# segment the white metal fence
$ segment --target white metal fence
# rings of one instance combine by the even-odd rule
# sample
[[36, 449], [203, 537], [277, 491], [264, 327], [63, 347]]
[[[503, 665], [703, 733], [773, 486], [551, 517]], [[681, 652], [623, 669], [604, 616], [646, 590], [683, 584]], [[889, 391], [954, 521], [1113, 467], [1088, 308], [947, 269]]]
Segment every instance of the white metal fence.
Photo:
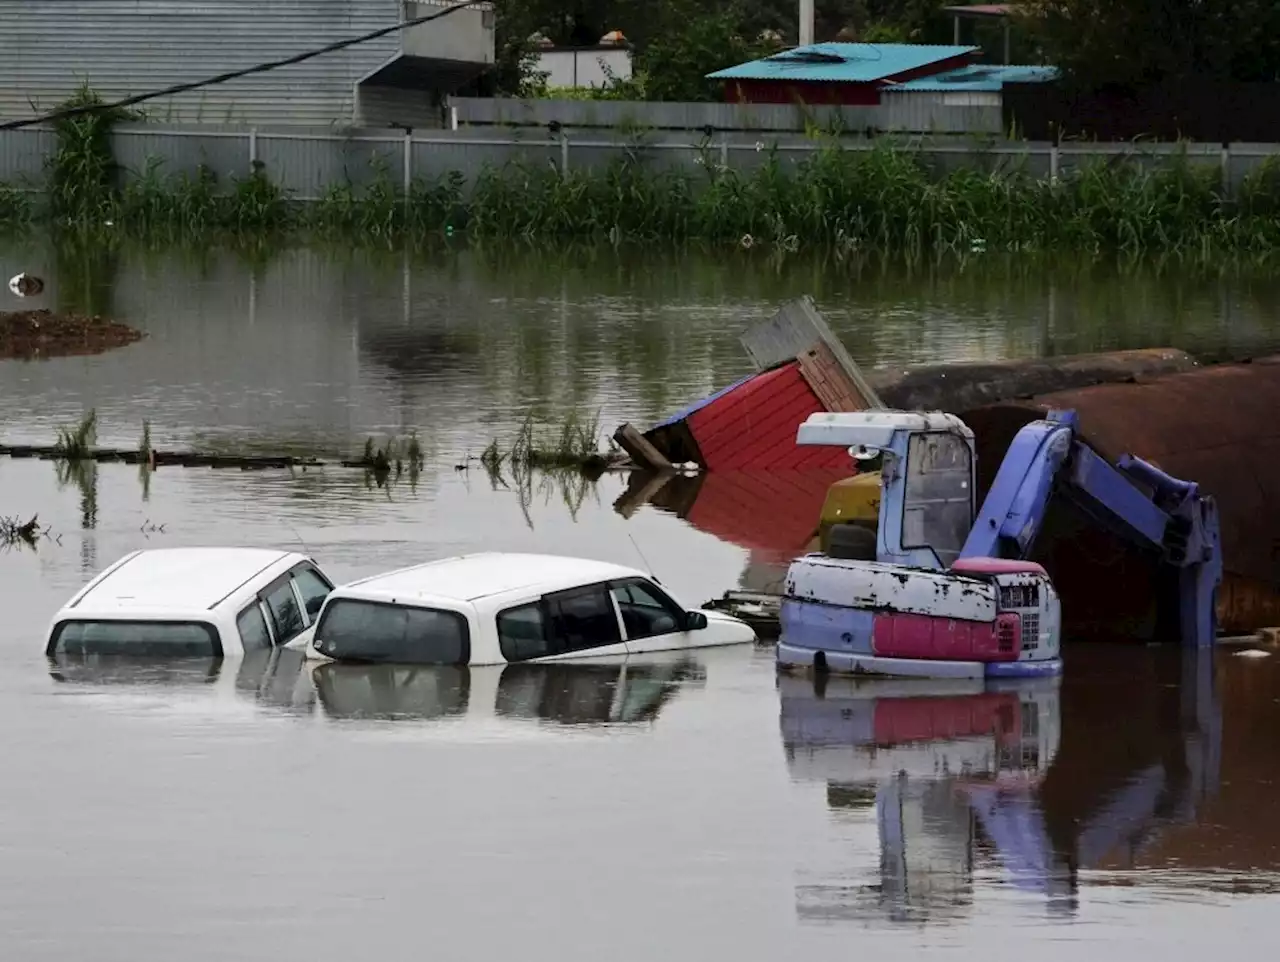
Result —
[[789, 104], [765, 104], [587, 101], [534, 98], [450, 98], [453, 122], [459, 127], [545, 127], [555, 124], [572, 129], [641, 127], [650, 129], [696, 131], [708, 128], [718, 131], [801, 133], [811, 127], [859, 132], [866, 131], [898, 133], [1000, 135], [1004, 132], [1001, 105], [950, 104], [947, 93], [886, 91], [879, 106], [804, 106]]
[[[598, 169], [625, 156], [655, 167], [674, 167], [694, 172], [711, 164], [749, 174], [763, 165], [774, 149], [783, 164], [797, 164], [826, 142], [796, 134], [721, 133], [709, 138], [686, 132], [651, 131], [629, 139], [614, 131], [554, 133], [543, 130], [482, 129], [404, 133], [381, 130], [336, 134], [330, 130], [269, 130], [222, 128], [162, 129], [142, 126], [118, 128], [113, 134], [114, 157], [130, 176], [141, 176], [150, 168], [162, 177], [193, 175], [204, 165], [224, 181], [245, 176], [259, 163], [271, 179], [302, 201], [316, 199], [334, 185], [364, 186], [381, 173], [400, 186], [457, 172], [469, 180], [486, 170], [516, 162], [551, 165], [564, 172]], [[1130, 156], [1147, 165], [1168, 164], [1183, 150], [1196, 162], [1219, 168], [1223, 183], [1231, 189], [1269, 158], [1280, 155], [1280, 145], [1265, 144], [1132, 146], [1123, 144], [1074, 144], [1057, 147], [1047, 143], [1008, 141], [983, 143], [915, 138], [900, 143], [939, 173], [963, 167], [991, 171], [1019, 166], [1037, 178], [1061, 175], [1092, 160]], [[38, 191], [45, 180], [46, 161], [57, 148], [53, 131], [37, 128], [0, 131], [0, 183]], [[876, 141], [845, 139], [841, 145], [850, 150], [871, 150]]]

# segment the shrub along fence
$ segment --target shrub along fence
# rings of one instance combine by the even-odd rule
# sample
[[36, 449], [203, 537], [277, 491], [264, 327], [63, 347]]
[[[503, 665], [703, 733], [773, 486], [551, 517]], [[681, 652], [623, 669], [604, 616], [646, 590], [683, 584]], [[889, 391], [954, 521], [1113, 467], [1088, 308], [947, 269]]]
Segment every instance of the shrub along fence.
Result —
[[[485, 171], [516, 163], [554, 167], [562, 173], [596, 172], [620, 160], [691, 173], [719, 167], [752, 176], [774, 155], [791, 167], [837, 143], [828, 138], [790, 133], [721, 133], [709, 136], [686, 132], [604, 130], [572, 133], [497, 128], [405, 133], [361, 129], [338, 134], [329, 129], [158, 128], [151, 126], [118, 126], [109, 135], [115, 162], [127, 178], [197, 176], [203, 169], [222, 183], [264, 169], [276, 185], [299, 201], [319, 200], [333, 187], [360, 186], [384, 177], [404, 189], [419, 179], [433, 179], [456, 173], [469, 182]], [[962, 169], [994, 172], [1016, 168], [1037, 179], [1064, 176], [1096, 160], [1114, 163], [1128, 159], [1152, 170], [1187, 160], [1220, 169], [1222, 184], [1230, 193], [1270, 158], [1280, 157], [1280, 144], [1128, 144], [999, 140], [957, 142], [954, 138], [913, 137], [893, 140], [841, 138], [837, 144], [845, 151], [867, 152], [888, 144], [940, 174]], [[44, 187], [48, 163], [58, 148], [53, 129], [26, 128], [0, 132], [0, 185], [37, 191]]]
[[615, 239], [700, 239], [787, 246], [829, 243], [860, 249], [1074, 249], [1143, 251], [1280, 250], [1280, 147], [1271, 145], [1126, 145], [1006, 141], [958, 142], [953, 138], [865, 139], [786, 135], [645, 131], [484, 130], [412, 132], [202, 128], [177, 129], [121, 125], [91, 137], [35, 128], [0, 132], [0, 221], [33, 220], [46, 208], [58, 222], [113, 223], [122, 228], [183, 230], [346, 229], [359, 236], [466, 228], [474, 234], [505, 237], [606, 235]]

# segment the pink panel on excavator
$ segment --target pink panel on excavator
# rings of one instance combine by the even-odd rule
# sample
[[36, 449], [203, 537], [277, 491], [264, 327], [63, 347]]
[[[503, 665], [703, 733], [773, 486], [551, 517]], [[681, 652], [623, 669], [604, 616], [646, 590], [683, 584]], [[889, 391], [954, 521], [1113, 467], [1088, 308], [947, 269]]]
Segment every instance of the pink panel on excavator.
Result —
[[881, 657], [992, 662], [1016, 661], [1020, 652], [1021, 621], [1016, 614], [1002, 614], [993, 622], [972, 622], [914, 614], [882, 613], [874, 617], [872, 647], [874, 655]]
[[984, 557], [962, 558], [954, 562], [950, 570], [960, 573], [987, 574], [1030, 574], [1047, 575], [1045, 569], [1038, 563], [1021, 560]]

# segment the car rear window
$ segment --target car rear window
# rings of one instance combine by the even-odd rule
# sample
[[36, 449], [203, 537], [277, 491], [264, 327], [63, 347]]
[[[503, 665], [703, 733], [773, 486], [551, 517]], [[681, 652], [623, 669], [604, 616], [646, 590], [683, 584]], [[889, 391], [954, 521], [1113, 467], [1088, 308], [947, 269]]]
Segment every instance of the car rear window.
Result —
[[57, 625], [47, 649], [49, 655], [65, 654], [74, 655], [94, 654], [105, 655], [184, 657], [222, 657], [223, 651], [218, 631], [211, 624], [200, 622], [170, 622], [103, 620], [66, 620]]
[[470, 662], [469, 628], [466, 618], [457, 613], [435, 609], [360, 600], [331, 598], [321, 615], [315, 634], [315, 648], [324, 655], [338, 661], [381, 662], [407, 664], [464, 665]]

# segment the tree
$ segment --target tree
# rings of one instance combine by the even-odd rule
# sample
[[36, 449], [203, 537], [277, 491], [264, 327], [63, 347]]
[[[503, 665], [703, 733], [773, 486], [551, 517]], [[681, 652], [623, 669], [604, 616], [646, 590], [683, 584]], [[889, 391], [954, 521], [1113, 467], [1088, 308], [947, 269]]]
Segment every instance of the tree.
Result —
[[1280, 2], [1276, 0], [1026, 0], [1018, 19], [1036, 39], [1046, 61], [1059, 67], [1071, 82], [1088, 89], [1111, 87], [1135, 89], [1167, 81], [1194, 78], [1210, 80], [1273, 80], [1280, 69]]
[[722, 83], [706, 79], [706, 74], [768, 55], [774, 50], [756, 35], [744, 35], [744, 17], [735, 3], [712, 9], [698, 0], [665, 0], [661, 15], [667, 27], [656, 33], [636, 58], [636, 68], [642, 74], [644, 91], [649, 99], [673, 101], [701, 101], [718, 100], [722, 95]]

